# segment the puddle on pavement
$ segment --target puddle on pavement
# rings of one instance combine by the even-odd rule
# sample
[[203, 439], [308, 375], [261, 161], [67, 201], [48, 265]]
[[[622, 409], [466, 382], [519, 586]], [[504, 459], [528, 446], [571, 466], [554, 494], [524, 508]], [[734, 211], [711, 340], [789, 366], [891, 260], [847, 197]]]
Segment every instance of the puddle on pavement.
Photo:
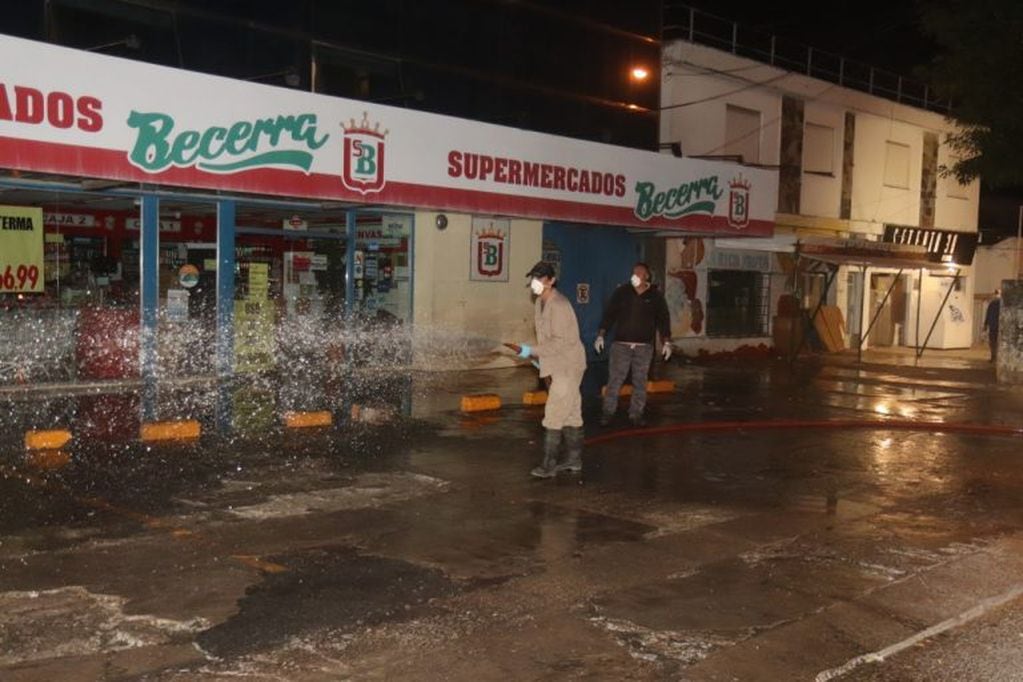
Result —
[[478, 500], [456, 498], [447, 497], [441, 506], [426, 496], [393, 509], [393, 529], [370, 542], [371, 551], [392, 556], [405, 556], [423, 564], [442, 567], [447, 575], [477, 587], [496, 585], [511, 579], [543, 571], [547, 562], [556, 562], [588, 548], [610, 544], [642, 541], [657, 528], [639, 522], [560, 506], [537, 500], [506, 507], [480, 505]]
[[317, 631], [334, 631], [341, 635], [384, 623], [402, 621], [422, 617], [432, 611], [431, 600], [455, 594], [460, 588], [440, 571], [395, 559], [360, 554], [350, 547], [327, 547], [264, 558], [268, 562], [284, 566], [288, 570], [277, 573], [264, 573], [262, 582], [250, 587], [238, 604], [239, 611], [227, 621], [199, 634], [195, 640], [204, 652], [220, 658], [237, 656], [278, 646], [293, 638]]
[[[293, 472], [313, 462], [328, 472], [389, 472], [407, 463], [409, 449], [429, 428], [417, 422], [399, 421], [382, 427], [360, 424], [310, 433], [274, 433], [258, 441], [224, 440], [207, 432], [197, 441], [148, 445], [134, 441], [104, 438], [87, 434], [60, 451], [61, 459], [41, 459], [39, 453], [22, 454], [23, 446], [0, 453], [0, 534], [28, 533], [61, 526], [106, 525], [119, 516], [109, 510], [113, 507], [128, 512], [121, 517], [130, 521], [134, 515], [167, 516], [195, 511], [188, 500], [201, 500], [227, 487], [236, 477], [258, 477], [258, 471], [273, 469], [275, 480], [288, 481]], [[137, 423], [130, 432], [137, 434]]]
[[539, 525], [540, 529], [549, 531], [559, 528], [567, 531], [575, 544], [579, 545], [624, 542], [636, 542], [642, 540], [650, 533], [656, 531], [655, 527], [629, 520], [585, 511], [572, 510], [542, 502], [534, 501], [529, 504], [532, 520]]

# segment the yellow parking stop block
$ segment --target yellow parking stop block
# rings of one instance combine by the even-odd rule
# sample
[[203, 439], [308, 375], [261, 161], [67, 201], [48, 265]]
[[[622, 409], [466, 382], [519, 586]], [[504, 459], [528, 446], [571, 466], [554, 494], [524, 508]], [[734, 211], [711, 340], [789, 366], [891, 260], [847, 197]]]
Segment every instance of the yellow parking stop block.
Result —
[[[647, 393], [669, 393], [676, 391], [676, 383], [671, 380], [652, 380], [647, 382]], [[619, 395], [621, 397], [631, 396], [633, 392], [633, 386], [629, 384], [624, 384], [621, 388]], [[606, 395], [607, 387], [603, 386], [601, 392], [602, 395]]]
[[501, 400], [499, 396], [495, 394], [476, 394], [462, 396], [461, 401], [461, 410], [464, 412], [478, 412], [483, 411], [496, 410], [501, 407]]
[[140, 437], [143, 442], [184, 440], [199, 439], [201, 432], [201, 427], [199, 422], [195, 420], [180, 420], [178, 421], [171, 421], [143, 423], [140, 430]]
[[668, 380], [657, 380], [647, 382], [647, 389], [648, 393], [670, 393], [676, 391], [676, 385], [674, 381]]
[[287, 412], [283, 414], [284, 425], [288, 428], [305, 428], [330, 426], [332, 423], [332, 414], [328, 411], [308, 411], [304, 412]]
[[35, 430], [26, 432], [25, 437], [25, 447], [29, 450], [57, 450], [68, 444], [72, 438], [71, 432], [67, 430]]
[[528, 391], [523, 394], [523, 403], [526, 405], [538, 406], [539, 405], [545, 405], [547, 401], [548, 395], [548, 391]]

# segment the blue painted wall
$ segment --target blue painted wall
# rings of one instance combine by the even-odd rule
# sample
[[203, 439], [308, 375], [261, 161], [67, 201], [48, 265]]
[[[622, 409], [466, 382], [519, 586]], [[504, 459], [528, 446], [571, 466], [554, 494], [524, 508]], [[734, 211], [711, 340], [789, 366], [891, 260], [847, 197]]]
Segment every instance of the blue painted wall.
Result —
[[[606, 361], [606, 354], [598, 359], [592, 347], [605, 304], [616, 287], [628, 280], [633, 265], [642, 256], [642, 242], [638, 236], [629, 233], [623, 228], [586, 226], [549, 222], [544, 224], [543, 234], [545, 258], [550, 244], [556, 246], [560, 259], [560, 277], [558, 288], [573, 304], [579, 321], [581, 334], [589, 362]], [[578, 283], [588, 283], [590, 287], [590, 303], [582, 304], [576, 303], [576, 291]]]

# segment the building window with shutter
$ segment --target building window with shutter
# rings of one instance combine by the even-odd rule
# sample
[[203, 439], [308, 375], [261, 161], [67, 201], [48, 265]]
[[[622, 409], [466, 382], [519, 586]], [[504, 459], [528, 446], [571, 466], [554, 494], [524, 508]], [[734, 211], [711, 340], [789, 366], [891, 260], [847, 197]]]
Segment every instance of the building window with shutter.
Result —
[[744, 164], [760, 164], [761, 112], [733, 105], [726, 104], [726, 120], [724, 154], [731, 156], [740, 156]]
[[807, 122], [804, 128], [803, 153], [803, 167], [805, 172], [809, 173], [833, 176], [835, 170], [834, 165], [835, 153], [835, 131], [832, 127]]
[[884, 186], [901, 189], [909, 189], [910, 161], [910, 149], [909, 145], [886, 140], [885, 152], [884, 181]]

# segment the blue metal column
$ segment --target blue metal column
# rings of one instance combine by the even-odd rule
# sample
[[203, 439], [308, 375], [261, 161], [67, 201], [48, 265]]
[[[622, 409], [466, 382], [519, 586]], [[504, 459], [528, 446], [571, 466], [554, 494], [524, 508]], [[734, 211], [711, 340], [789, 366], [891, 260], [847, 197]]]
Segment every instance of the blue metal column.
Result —
[[356, 210], [350, 208], [346, 213], [346, 258], [345, 281], [345, 317], [350, 318], [355, 310], [355, 294], [356, 290], [355, 281], [355, 254], [357, 238]]
[[217, 425], [220, 433], [225, 434], [231, 430], [232, 416], [232, 381], [234, 365], [234, 325], [235, 265], [236, 202], [230, 200], [217, 201], [217, 214], [216, 331], [215, 363], [218, 380], [217, 411]]
[[142, 417], [145, 422], [155, 418], [156, 408], [157, 331], [159, 299], [159, 198], [153, 195], [144, 194], [141, 198], [140, 257], [140, 372], [143, 383], [142, 406]]
[[222, 200], [217, 203], [217, 266], [216, 281], [217, 285], [216, 324], [216, 370], [219, 378], [230, 377], [233, 373], [234, 328], [233, 321], [235, 287], [235, 224], [236, 206], [234, 201]]
[[[346, 213], [346, 232], [345, 251], [346, 255], [345, 278], [345, 301], [343, 315], [345, 329], [348, 334], [353, 333], [350, 325], [354, 324], [356, 286], [355, 273], [355, 254], [357, 239], [356, 210], [350, 208]], [[339, 402], [340, 414], [336, 415], [335, 424], [340, 427], [350, 424], [352, 403], [351, 396], [352, 392], [351, 387], [354, 380], [352, 374], [352, 366], [346, 350], [342, 372], [341, 393]]]

